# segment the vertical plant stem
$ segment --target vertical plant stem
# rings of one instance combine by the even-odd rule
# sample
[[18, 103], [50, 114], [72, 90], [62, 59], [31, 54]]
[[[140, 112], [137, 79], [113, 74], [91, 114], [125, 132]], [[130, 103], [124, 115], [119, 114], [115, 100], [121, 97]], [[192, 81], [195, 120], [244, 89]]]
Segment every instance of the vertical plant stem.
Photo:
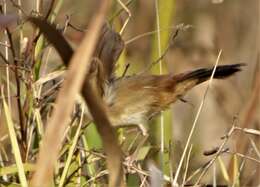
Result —
[[42, 2], [41, 0], [36, 0], [36, 4], [35, 8], [37, 13], [40, 13], [41, 12]]
[[[22, 49], [23, 51], [22, 47], [24, 35], [23, 34], [23, 25], [20, 25], [19, 30], [19, 35], [20, 49], [20, 59], [22, 56], [22, 51], [23, 53]], [[20, 20], [22, 17], [22, 10], [20, 9], [18, 9], [18, 13]], [[22, 7], [21, 0], [18, 0], [17, 2], [18, 6]]]
[[24, 171], [24, 169], [20, 152], [17, 139], [16, 136], [15, 128], [14, 127], [14, 123], [12, 122], [10, 110], [9, 109], [4, 98], [5, 98], [3, 91], [3, 89], [1, 89], [2, 100], [3, 102], [4, 112], [6, 120], [6, 122], [8, 129], [9, 135], [11, 142], [12, 148], [16, 163], [17, 166], [19, 179], [22, 187], [26, 187], [28, 186], [26, 178]]
[[[163, 179], [163, 162], [164, 144], [164, 117], [162, 114], [160, 117], [160, 163], [162, 172], [162, 176], [161, 176]], [[159, 11], [158, 0], [155, 0], [156, 18], [156, 24], [157, 36], [158, 48], [157, 46], [158, 52], [158, 57], [160, 57], [162, 52], [161, 51], [161, 39], [159, 29], [160, 31], [160, 22]], [[160, 59], [159, 64], [159, 74], [162, 74], [162, 62]]]
[[[7, 91], [7, 97], [8, 107], [10, 108], [10, 112], [12, 111], [11, 108], [11, 99], [10, 94], [11, 96], [10, 91], [10, 79], [9, 68], [9, 64], [6, 64], [6, 75]], [[4, 42], [6, 46], [5, 47], [5, 57], [8, 62], [9, 60], [9, 56], [8, 47], [9, 43], [8, 45], [8, 39], [6, 39]], [[4, 4], [3, 9], [5, 15], [7, 10], [6, 0], [4, 0]], [[8, 38], [7, 32], [5, 29], [4, 33], [6, 37], [7, 38]]]

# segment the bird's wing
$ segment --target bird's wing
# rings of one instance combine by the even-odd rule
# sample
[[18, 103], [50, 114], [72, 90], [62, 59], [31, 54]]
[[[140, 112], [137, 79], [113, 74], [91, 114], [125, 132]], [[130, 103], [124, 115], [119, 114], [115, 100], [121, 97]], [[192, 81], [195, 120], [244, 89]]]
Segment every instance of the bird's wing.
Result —
[[124, 48], [124, 42], [119, 34], [112, 29], [109, 25], [108, 23], [105, 23], [102, 28], [96, 48], [93, 56], [99, 59], [101, 62], [103, 70], [102, 74], [103, 74], [105, 80], [107, 80], [112, 79], [115, 68], [115, 64], [118, 59]]

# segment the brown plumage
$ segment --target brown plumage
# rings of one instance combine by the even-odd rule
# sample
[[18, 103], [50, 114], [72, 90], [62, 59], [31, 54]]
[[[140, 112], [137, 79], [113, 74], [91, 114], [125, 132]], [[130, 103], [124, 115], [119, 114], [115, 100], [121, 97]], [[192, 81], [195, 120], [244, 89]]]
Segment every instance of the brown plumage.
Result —
[[[163, 110], [180, 98], [191, 88], [209, 79], [212, 73], [213, 68], [208, 69], [204, 68], [175, 75], [167, 74], [169, 75], [136, 75], [118, 78], [114, 77], [114, 71], [116, 66], [116, 62], [124, 48], [124, 42], [120, 35], [111, 28], [110, 28], [108, 24], [104, 24], [99, 37], [93, 56], [93, 58], [89, 74], [86, 78], [88, 84], [98, 96], [102, 97], [106, 104], [107, 115], [112, 125], [116, 127], [130, 125], [138, 125], [144, 134], [146, 130], [142, 125]], [[73, 54], [73, 50], [69, 44], [61, 34], [53, 27], [44, 21], [32, 18], [29, 20], [40, 27], [42, 32], [46, 34], [51, 30], [53, 35], [45, 35], [54, 46], [61, 56], [65, 64], [67, 66]], [[241, 70], [242, 64], [235, 64], [231, 65], [225, 65], [217, 67], [214, 78], [220, 79], [225, 78]], [[87, 116], [91, 118], [91, 115], [86, 112]], [[83, 87], [84, 92], [88, 90]]]
[[[124, 42], [119, 34], [110, 28], [108, 24], [105, 24], [102, 29], [96, 49], [94, 53], [94, 58], [89, 79], [92, 87], [105, 101], [107, 113], [112, 125], [116, 127], [131, 125], [138, 125], [144, 134], [147, 130], [142, 126], [150, 119], [164, 110], [181, 97], [189, 90], [193, 87], [209, 79], [212, 73], [213, 68], [204, 68], [183, 73], [176, 75], [135, 75], [115, 79], [114, 73], [116, 62], [124, 48]], [[214, 78], [219, 79], [225, 78], [241, 70], [242, 64], [235, 64], [231, 65], [217, 66]]]
[[[200, 69], [182, 73], [177, 75], [136, 75], [120, 78], [109, 83], [105, 88], [105, 92], [104, 99], [107, 105], [107, 110], [111, 123], [115, 126], [138, 125], [145, 134], [145, 129], [142, 125], [156, 115], [160, 113], [160, 111], [164, 110], [177, 100], [187, 93], [188, 90], [201, 83], [209, 79], [214, 68], [203, 68]], [[226, 65], [218, 66], [214, 75], [214, 78], [221, 79], [228, 77], [241, 70], [242, 64], [234, 64], [232, 65]]]

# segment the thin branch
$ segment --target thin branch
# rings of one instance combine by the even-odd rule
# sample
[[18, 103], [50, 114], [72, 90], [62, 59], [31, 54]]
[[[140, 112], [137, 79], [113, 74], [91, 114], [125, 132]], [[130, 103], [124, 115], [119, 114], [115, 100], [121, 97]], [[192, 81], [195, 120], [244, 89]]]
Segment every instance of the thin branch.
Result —
[[[166, 55], [170, 49], [174, 44], [174, 42], [178, 36], [178, 35], [181, 30], [185, 30], [191, 27], [190, 25], [185, 25], [181, 24], [177, 26], [175, 32], [171, 34], [170, 41], [167, 46], [163, 53], [160, 55], [158, 56], [160, 57], [148, 65], [148, 67], [139, 74], [141, 74], [145, 73], [151, 69], [151, 68], [162, 60], [163, 60]], [[155, 31], [158, 32], [159, 32], [159, 30]]]

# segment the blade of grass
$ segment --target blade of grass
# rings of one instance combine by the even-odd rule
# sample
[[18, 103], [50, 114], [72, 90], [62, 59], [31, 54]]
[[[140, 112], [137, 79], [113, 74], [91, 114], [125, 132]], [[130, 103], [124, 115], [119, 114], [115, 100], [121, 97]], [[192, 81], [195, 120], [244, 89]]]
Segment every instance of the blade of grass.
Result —
[[[0, 176], [13, 174], [18, 173], [18, 170], [17, 165], [13, 165], [11, 166], [1, 167], [0, 170]], [[23, 165], [24, 169], [24, 172], [33, 171], [35, 170], [35, 165], [33, 164], [28, 163], [24, 163]]]
[[39, 86], [51, 80], [56, 79], [56, 78], [64, 75], [65, 74], [65, 70], [57, 70], [59, 71], [52, 72], [48, 74], [43, 77], [40, 78], [35, 82], [34, 83], [35, 86]]
[[[87, 155], [91, 153], [85, 153], [85, 151], [83, 151], [84, 156], [87, 157], [87, 162], [88, 164], [86, 165], [88, 173], [89, 173], [90, 178], [95, 178], [96, 173], [95, 164], [96, 163], [90, 163], [91, 161], [91, 156]], [[86, 151], [90, 151], [88, 143], [86, 138], [83, 134], [82, 136], [82, 142], [83, 146]]]
[[233, 155], [232, 160], [233, 164], [232, 179], [232, 187], [239, 186], [239, 180], [238, 182], [237, 178], [239, 171], [239, 163], [238, 159], [236, 155]]
[[218, 161], [220, 166], [221, 172], [221, 173], [228, 184], [229, 182], [230, 184], [230, 179], [228, 173], [228, 172], [223, 161], [222, 161], [221, 157], [218, 157]]
[[11, 112], [10, 114], [9, 108], [5, 100], [5, 95], [4, 97], [3, 89], [1, 89], [1, 93], [2, 97], [4, 112], [8, 129], [9, 135], [11, 142], [13, 152], [18, 171], [18, 175], [22, 186], [25, 187], [27, 187], [28, 186], [25, 174], [20, 151], [16, 135], [15, 130], [14, 124], [11, 117]]

